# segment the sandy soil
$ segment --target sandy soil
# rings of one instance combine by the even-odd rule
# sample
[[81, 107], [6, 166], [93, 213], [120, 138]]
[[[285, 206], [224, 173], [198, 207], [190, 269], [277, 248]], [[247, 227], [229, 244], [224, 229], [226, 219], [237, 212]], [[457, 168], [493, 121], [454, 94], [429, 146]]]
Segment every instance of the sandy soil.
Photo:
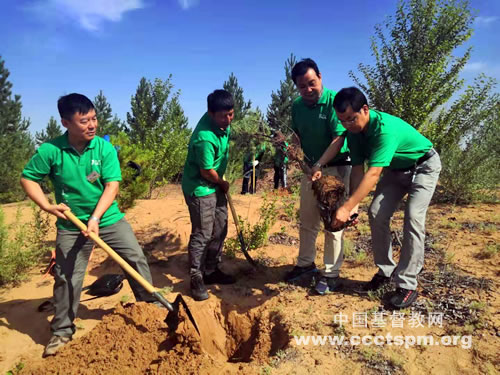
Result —
[[[31, 272], [29, 280], [18, 286], [0, 290], [0, 372], [39, 374], [301, 374], [336, 372], [340, 374], [400, 373], [463, 374], [497, 373], [500, 329], [499, 305], [500, 255], [481, 260], [481, 251], [487, 244], [499, 244], [500, 215], [497, 204], [466, 207], [431, 206], [428, 219], [429, 237], [433, 242], [427, 251], [425, 268], [421, 275], [420, 297], [414, 309], [406, 311], [403, 327], [391, 326], [391, 313], [377, 296], [360, 295], [354, 291], [376, 272], [370, 251], [366, 212], [360, 215], [360, 224], [346, 233], [350, 250], [342, 269], [343, 286], [338, 292], [323, 296], [312, 295], [306, 279], [299, 286], [282, 283], [283, 275], [292, 268], [298, 252], [298, 226], [283, 214], [269, 233], [275, 235], [267, 246], [250, 254], [261, 264], [255, 271], [239, 252], [235, 258], [224, 257], [222, 269], [237, 276], [238, 281], [235, 285], [209, 287], [210, 299], [197, 303], [189, 297], [188, 259], [186, 248], [190, 232], [189, 216], [179, 186], [169, 186], [154, 200], [142, 200], [126, 214], [149, 258], [155, 287], [162, 290], [169, 301], [173, 301], [179, 292], [183, 295], [198, 325], [199, 335], [188, 321], [182, 321], [175, 332], [170, 333], [164, 321], [167, 311], [145, 303], [135, 303], [127, 281], [118, 295], [93, 299], [83, 293], [76, 323], [78, 329], [73, 340], [53, 358], [41, 359], [44, 346], [50, 337], [48, 323], [52, 317], [51, 311], [38, 312], [37, 307], [52, 296], [52, 280], [41, 276], [42, 265]], [[357, 335], [388, 335], [431, 335], [437, 340], [446, 335], [472, 335], [470, 349], [460, 345], [417, 345], [408, 347], [395, 345], [297, 345], [294, 335], [322, 335], [353, 337]], [[235, 193], [233, 197], [239, 215], [254, 225], [258, 220], [263, 194], [241, 196]], [[89, 285], [102, 274], [121, 272], [101, 249], [95, 249], [84, 284]], [[430, 326], [426, 319], [430, 314], [443, 312], [443, 324]], [[7, 222], [14, 219], [18, 205], [5, 205]], [[321, 266], [323, 236], [319, 235], [316, 263]], [[353, 315], [362, 316], [366, 313], [367, 327], [354, 324]], [[398, 212], [393, 222], [397, 234], [402, 225], [402, 213]], [[414, 327], [410, 322], [419, 313], [424, 323]], [[278, 208], [290, 196], [282, 193], [277, 195]], [[29, 220], [29, 207], [21, 205], [25, 215], [23, 220]], [[229, 237], [235, 237], [235, 230], [230, 218]], [[363, 248], [368, 250], [368, 256], [357, 255]], [[384, 326], [376, 318], [383, 315]], [[334, 323], [343, 317], [343, 324]], [[52, 232], [48, 241], [55, 240]]]

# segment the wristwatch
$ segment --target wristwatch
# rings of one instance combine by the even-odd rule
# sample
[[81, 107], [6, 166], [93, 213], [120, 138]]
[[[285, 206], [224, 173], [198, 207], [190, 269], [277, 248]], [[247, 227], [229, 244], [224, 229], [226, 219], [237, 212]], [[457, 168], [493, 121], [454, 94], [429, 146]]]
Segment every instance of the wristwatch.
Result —
[[98, 217], [94, 216], [90, 216], [89, 221], [92, 220], [96, 221], [99, 225], [100, 222], [100, 219]]
[[313, 165], [313, 169], [314, 168], [316, 167], [321, 169], [322, 167], [321, 163], [317, 162]]

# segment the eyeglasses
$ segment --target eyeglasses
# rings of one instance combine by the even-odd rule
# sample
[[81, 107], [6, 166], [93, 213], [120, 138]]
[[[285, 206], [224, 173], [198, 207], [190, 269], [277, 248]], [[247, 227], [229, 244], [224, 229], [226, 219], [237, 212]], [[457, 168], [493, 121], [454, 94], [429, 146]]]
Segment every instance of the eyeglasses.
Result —
[[343, 124], [351, 124], [355, 123], [358, 117], [358, 115], [360, 112], [359, 110], [356, 115], [350, 119], [346, 120], [340, 120], [339, 118], [339, 121]]

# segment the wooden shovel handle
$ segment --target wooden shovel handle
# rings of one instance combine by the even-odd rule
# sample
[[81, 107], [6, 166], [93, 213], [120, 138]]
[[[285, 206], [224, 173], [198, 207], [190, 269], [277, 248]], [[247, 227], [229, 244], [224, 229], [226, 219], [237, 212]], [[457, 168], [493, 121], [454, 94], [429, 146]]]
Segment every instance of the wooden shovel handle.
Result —
[[[135, 280], [145, 289], [150, 293], [155, 293], [156, 291], [154, 287], [146, 280], [134, 269], [121, 257], [96, 234], [90, 231], [89, 237], [100, 247], [115, 261], [122, 267], [127, 274], [128, 274]], [[83, 231], [87, 231], [87, 226], [80, 220], [69, 210], [64, 211], [64, 215], [76, 226]]]

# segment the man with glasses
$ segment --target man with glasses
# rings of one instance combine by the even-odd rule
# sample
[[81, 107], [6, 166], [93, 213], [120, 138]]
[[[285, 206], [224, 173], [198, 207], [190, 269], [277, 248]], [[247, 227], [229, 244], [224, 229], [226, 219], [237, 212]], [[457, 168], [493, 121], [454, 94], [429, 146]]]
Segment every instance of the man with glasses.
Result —
[[[440, 159], [431, 142], [421, 134], [412, 126], [401, 119], [379, 111], [369, 109], [366, 98], [360, 90], [354, 87], [341, 89], [335, 97], [333, 105], [341, 123], [348, 131], [347, 138], [353, 167], [352, 168], [349, 199], [337, 210], [334, 225], [345, 223], [358, 208], [359, 204], [376, 185], [376, 190], [369, 211], [369, 219], [371, 230], [374, 260], [379, 269], [370, 282], [363, 288], [364, 292], [375, 290], [393, 280], [396, 286], [396, 291], [385, 296], [392, 308], [407, 308], [417, 299], [417, 276], [423, 267], [424, 259], [425, 220], [428, 207], [436, 186], [441, 168]], [[389, 225], [391, 218], [405, 194], [408, 194], [405, 211], [402, 248], [397, 266], [392, 256], [392, 239]], [[368, 164], [368, 171], [364, 171], [364, 162]]]
[[[286, 275], [285, 280], [291, 282], [298, 280], [303, 276], [317, 271], [314, 261], [316, 254], [316, 240], [320, 227], [320, 212], [312, 188], [311, 179], [321, 178], [321, 173], [337, 176], [342, 179], [348, 190], [351, 166], [345, 139], [346, 132], [339, 122], [333, 107], [335, 92], [323, 87], [321, 74], [315, 62], [309, 58], [301, 61], [292, 68], [292, 78], [299, 91], [300, 95], [293, 104], [292, 111], [292, 127], [296, 136], [294, 141], [301, 145], [305, 155], [305, 160], [311, 168], [312, 174], [303, 176], [301, 183], [300, 206], [300, 244], [297, 265]], [[343, 232], [325, 232], [324, 259], [325, 269], [315, 288], [316, 292], [321, 295], [333, 291], [339, 287], [339, 273], [343, 258]]]

